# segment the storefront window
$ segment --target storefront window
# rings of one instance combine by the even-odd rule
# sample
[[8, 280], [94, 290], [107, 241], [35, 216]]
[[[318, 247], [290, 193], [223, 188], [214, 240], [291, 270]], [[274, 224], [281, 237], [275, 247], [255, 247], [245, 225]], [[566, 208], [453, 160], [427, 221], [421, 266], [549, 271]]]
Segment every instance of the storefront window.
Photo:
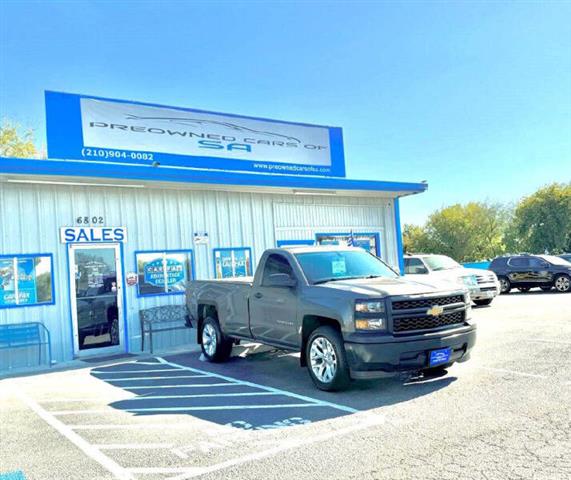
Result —
[[330, 245], [351, 246], [360, 247], [373, 254], [373, 255], [380, 256], [379, 233], [349, 233], [325, 233], [316, 235], [316, 245]]
[[186, 251], [174, 251], [140, 252], [136, 252], [136, 259], [138, 279], [138, 296], [153, 295], [178, 294], [184, 294], [187, 281], [193, 278], [192, 265], [192, 250]]
[[214, 262], [215, 278], [231, 278], [251, 276], [252, 272], [251, 249], [242, 247], [240, 248], [230, 248], [214, 249]]
[[53, 279], [53, 265], [51, 253], [38, 255], [6, 255], [0, 256], [0, 308], [49, 304], [54, 304]]

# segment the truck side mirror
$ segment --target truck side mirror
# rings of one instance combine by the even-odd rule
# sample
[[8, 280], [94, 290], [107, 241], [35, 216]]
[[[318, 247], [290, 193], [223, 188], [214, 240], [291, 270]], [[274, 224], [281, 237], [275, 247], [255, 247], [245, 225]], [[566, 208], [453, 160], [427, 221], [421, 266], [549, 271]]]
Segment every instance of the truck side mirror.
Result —
[[290, 288], [296, 286], [296, 280], [286, 273], [277, 273], [269, 275], [269, 276], [265, 286], [272, 287], [281, 287]]

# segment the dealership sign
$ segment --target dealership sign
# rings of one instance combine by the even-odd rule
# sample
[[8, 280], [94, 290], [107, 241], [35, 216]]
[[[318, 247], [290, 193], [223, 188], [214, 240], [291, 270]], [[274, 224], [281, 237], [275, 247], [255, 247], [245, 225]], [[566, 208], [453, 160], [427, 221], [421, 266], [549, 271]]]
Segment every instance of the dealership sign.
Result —
[[46, 92], [47, 139], [49, 158], [76, 159], [225, 170], [234, 170], [270, 173], [334, 176], [344, 176], [345, 172], [342, 133], [340, 128], [286, 122], [190, 109], [108, 99], [55, 92]]
[[60, 227], [60, 239], [61, 243], [88, 243], [111, 242], [127, 242], [127, 231], [126, 227]]

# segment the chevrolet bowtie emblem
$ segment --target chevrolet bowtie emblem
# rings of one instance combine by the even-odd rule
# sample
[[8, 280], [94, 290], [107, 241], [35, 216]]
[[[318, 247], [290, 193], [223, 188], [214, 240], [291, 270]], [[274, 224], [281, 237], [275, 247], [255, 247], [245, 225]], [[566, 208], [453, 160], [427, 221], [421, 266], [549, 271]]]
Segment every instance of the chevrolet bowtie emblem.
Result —
[[440, 315], [444, 312], [444, 307], [439, 305], [435, 305], [426, 311], [427, 315], [433, 316], [436, 317]]

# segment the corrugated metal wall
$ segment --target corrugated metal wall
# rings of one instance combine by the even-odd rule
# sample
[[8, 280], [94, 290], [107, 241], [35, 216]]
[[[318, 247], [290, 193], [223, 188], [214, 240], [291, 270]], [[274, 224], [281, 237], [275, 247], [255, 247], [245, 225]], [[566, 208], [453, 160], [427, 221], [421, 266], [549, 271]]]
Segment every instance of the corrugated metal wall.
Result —
[[[141, 250], [193, 249], [196, 267], [195, 278], [213, 278], [212, 248], [248, 246], [253, 250], [254, 267], [265, 249], [275, 247], [277, 239], [313, 238], [315, 233], [349, 229], [380, 232], [382, 257], [393, 265], [398, 265], [392, 200], [366, 197], [307, 196], [211, 191], [34, 185], [0, 183], [0, 250], [2, 254], [52, 253], [54, 257], [54, 277], [56, 305], [48, 306], [0, 309], [0, 324], [30, 321], [42, 321], [51, 332], [54, 358], [59, 361], [73, 359], [72, 332], [69, 304], [66, 246], [59, 241], [59, 227], [73, 226], [78, 216], [103, 216], [107, 226], [126, 226], [128, 231], [128, 242], [124, 244], [124, 267], [126, 272], [136, 271], [134, 251]], [[159, 305], [183, 303], [183, 296], [169, 296], [137, 298], [136, 287], [126, 287], [127, 299], [126, 309], [130, 349], [136, 351], [140, 349], [139, 309]], [[178, 331], [164, 333], [158, 340], [157, 348], [192, 340]], [[193, 245], [193, 233], [197, 231], [207, 231], [210, 238], [208, 245]]]

